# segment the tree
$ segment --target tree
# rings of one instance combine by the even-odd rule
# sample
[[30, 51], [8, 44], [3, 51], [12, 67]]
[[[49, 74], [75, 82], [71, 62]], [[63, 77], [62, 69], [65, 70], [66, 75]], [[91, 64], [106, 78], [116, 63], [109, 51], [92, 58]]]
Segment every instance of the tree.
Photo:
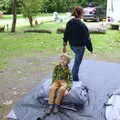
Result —
[[[12, 0], [0, 0], [0, 10], [7, 14], [12, 14]], [[17, 9], [16, 7], [17, 11], [16, 9], [17, 13], [19, 13], [21, 12], [21, 5], [22, 7], [21, 2], [21, 0], [17, 0], [16, 3]]]
[[34, 0], [34, 3], [33, 0], [22, 0], [22, 4], [23, 8], [22, 7], [22, 12], [25, 17], [28, 17], [31, 28], [33, 25], [33, 17], [37, 16], [40, 11], [42, 7], [42, 5], [44, 1], [42, 0]]
[[[17, 5], [17, 13], [21, 13], [21, 8], [22, 8], [24, 12], [25, 9], [29, 9], [32, 8], [36, 6], [36, 10], [35, 11], [39, 9], [40, 12], [55, 12], [53, 11], [62, 12], [66, 12], [68, 11], [76, 5], [80, 5], [85, 6], [90, 2], [95, 2], [101, 5], [106, 6], [107, 0], [34, 0], [34, 2], [31, 1], [33, 0], [17, 0], [16, 7]], [[8, 14], [11, 14], [12, 9], [11, 5], [12, 7], [12, 0], [0, 0], [0, 10], [1, 10]], [[23, 4], [24, 2], [24, 6], [23, 8]], [[28, 4], [29, 2], [29, 6]], [[30, 9], [29, 11], [31, 11]]]
[[12, 9], [12, 0], [0, 0], [0, 10], [1, 10], [6, 13], [11, 13]]
[[16, 22], [17, 18], [16, 13], [16, 4], [17, 0], [12, 0], [12, 7], [13, 19], [12, 27], [11, 32], [15, 32], [16, 30]]
[[58, 11], [56, 12], [67, 12], [68, 11], [74, 6], [75, 0], [44, 0], [44, 4], [43, 9], [44, 11], [48, 10], [46, 11], [51, 13], [52, 12]]

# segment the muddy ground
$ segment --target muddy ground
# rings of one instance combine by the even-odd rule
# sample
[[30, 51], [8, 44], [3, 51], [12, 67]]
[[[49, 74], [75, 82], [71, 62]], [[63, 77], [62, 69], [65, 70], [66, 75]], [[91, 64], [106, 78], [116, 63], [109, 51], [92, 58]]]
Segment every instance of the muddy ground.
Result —
[[0, 114], [1, 112], [0, 116], [7, 114], [8, 111], [11, 107], [13, 105], [21, 99], [22, 99], [25, 94], [26, 94], [33, 88], [42, 81], [48, 78], [52, 75], [53, 66], [55, 65], [58, 58], [58, 57], [51, 56], [47, 57], [48, 56], [42, 56], [45, 55], [40, 53], [33, 57], [15, 57], [15, 56], [11, 58], [8, 64], [7, 69], [1, 70], [0, 71]]

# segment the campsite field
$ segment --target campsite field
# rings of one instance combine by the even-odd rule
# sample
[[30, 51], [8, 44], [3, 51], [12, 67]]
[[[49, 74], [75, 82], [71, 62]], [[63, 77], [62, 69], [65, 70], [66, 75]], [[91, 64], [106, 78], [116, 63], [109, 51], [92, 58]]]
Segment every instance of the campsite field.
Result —
[[[30, 27], [26, 25], [27, 26], [18, 26], [17, 28], [17, 32], [15, 33], [10, 33], [9, 31], [4, 33], [0, 33], [0, 83], [2, 87], [2, 89], [0, 86], [0, 97], [3, 98], [0, 102], [0, 113], [4, 113], [1, 115], [5, 116], [8, 111], [11, 107], [11, 105], [15, 103], [20, 99], [37, 84], [39, 83], [46, 78], [50, 77], [51, 75], [52, 70], [54, 66], [57, 62], [58, 60], [58, 56], [62, 51], [62, 41], [63, 35], [61, 34], [57, 34], [56, 31], [57, 28], [66, 26], [65, 25], [65, 23], [57, 23], [49, 22], [37, 26], [33, 28], [35, 28], [48, 29], [53, 31], [53, 33], [51, 34], [29, 33], [24, 33], [25, 28], [26, 29], [30, 29]], [[91, 34], [93, 45], [94, 50], [93, 54], [90, 54], [86, 49], [85, 58], [86, 59], [101, 60], [109, 62], [120, 62], [120, 32], [118, 31], [107, 30], [107, 34]], [[68, 50], [73, 57], [73, 54], [68, 47]], [[93, 25], [95, 24], [97, 23], [93, 23]]]
[[[29, 26], [21, 27], [17, 28], [17, 32], [15, 34], [7, 32], [8, 33], [0, 33], [0, 69], [5, 68], [9, 60], [12, 56], [17, 56], [32, 55], [36, 53], [37, 52], [43, 52], [46, 54], [51, 54], [56, 55], [56, 54], [61, 52], [62, 50], [62, 41], [63, 35], [57, 34], [56, 33], [56, 29], [62, 26], [64, 26], [64, 24], [60, 23], [46, 23], [33, 28], [42, 28], [48, 29], [53, 31], [53, 33], [52, 34], [48, 34], [30, 33], [24, 33], [23, 31], [30, 28]], [[118, 31], [107, 30], [107, 34], [92, 34], [91, 36], [93, 44], [94, 51], [92, 55], [87, 52], [86, 53], [86, 58], [98, 59], [107, 61], [116, 62], [120, 62], [120, 35]]]

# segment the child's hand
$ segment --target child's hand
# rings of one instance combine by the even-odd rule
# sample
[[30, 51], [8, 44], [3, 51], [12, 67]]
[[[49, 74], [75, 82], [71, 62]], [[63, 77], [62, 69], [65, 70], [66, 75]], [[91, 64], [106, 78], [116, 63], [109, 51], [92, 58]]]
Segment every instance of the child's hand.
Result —
[[67, 51], [66, 46], [64, 46], [63, 49], [63, 53], [66, 53]]
[[64, 96], [67, 96], [69, 92], [68, 91], [67, 89], [64, 94]]

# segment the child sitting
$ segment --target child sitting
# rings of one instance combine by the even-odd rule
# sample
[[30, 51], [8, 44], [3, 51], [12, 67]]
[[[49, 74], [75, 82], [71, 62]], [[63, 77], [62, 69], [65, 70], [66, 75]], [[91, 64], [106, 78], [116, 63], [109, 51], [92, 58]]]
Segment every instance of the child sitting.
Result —
[[[49, 106], [48, 104], [48, 109], [46, 111], [47, 114], [49, 114], [53, 111], [55, 113], [57, 113], [59, 110], [59, 106], [65, 94], [66, 95], [68, 93], [67, 88], [71, 85], [72, 81], [72, 74], [70, 70], [69, 69], [68, 65], [71, 59], [70, 56], [64, 53], [64, 55], [63, 53], [60, 57], [60, 62], [54, 69], [53, 76], [52, 81], [53, 79], [53, 83], [52, 86], [50, 90], [48, 102]], [[56, 92], [57, 90], [57, 94], [56, 96]]]

